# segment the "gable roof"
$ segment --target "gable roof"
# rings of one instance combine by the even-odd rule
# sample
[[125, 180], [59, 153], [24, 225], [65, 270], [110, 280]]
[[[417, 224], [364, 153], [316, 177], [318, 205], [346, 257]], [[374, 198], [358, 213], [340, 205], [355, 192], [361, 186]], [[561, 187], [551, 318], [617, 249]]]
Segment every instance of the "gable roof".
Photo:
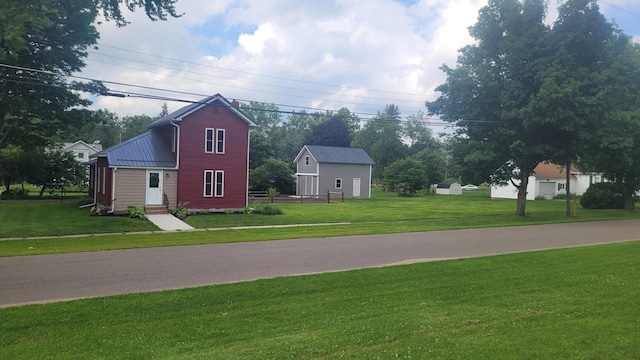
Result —
[[[544, 179], [564, 179], [566, 176], [565, 171], [567, 167], [549, 162], [545, 162], [537, 165], [534, 170], [534, 174], [537, 178]], [[581, 172], [573, 165], [571, 169], [571, 174], [580, 174]]]
[[98, 152], [102, 150], [102, 146], [99, 142], [95, 142], [91, 145], [87, 143], [82, 140], [78, 140], [78, 141], [71, 143], [63, 143], [62, 146], [63, 146], [63, 150], [72, 149], [70, 148], [77, 149], [78, 147], [92, 150]]
[[375, 163], [363, 149], [359, 148], [325, 146], [313, 145], [305, 145], [293, 162], [297, 162], [306, 149], [318, 163], [354, 164], [374, 165]]
[[111, 147], [93, 155], [89, 158], [94, 159], [101, 157], [107, 157], [109, 165], [114, 166], [130, 167], [153, 168], [176, 168], [176, 161], [170, 151], [166, 143], [159, 132], [155, 131], [150, 131]]
[[193, 113], [208, 105], [211, 105], [217, 102], [217, 106], [222, 106], [227, 108], [250, 126], [256, 126], [256, 124], [242, 111], [231, 103], [220, 94], [217, 94], [191, 104], [177, 110], [151, 123], [146, 127], [151, 129], [166, 125], [172, 122], [181, 122], [184, 118]]

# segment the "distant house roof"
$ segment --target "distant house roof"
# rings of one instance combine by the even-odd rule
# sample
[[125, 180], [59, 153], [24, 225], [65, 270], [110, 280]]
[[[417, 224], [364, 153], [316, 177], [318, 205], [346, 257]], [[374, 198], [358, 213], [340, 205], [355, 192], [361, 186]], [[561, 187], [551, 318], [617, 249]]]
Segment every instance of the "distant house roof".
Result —
[[309, 152], [314, 159], [319, 163], [353, 164], [358, 164], [373, 165], [375, 163], [363, 149], [359, 148], [337, 147], [329, 146], [305, 145], [293, 162], [297, 162], [304, 152], [305, 148]]
[[[564, 179], [566, 176], [565, 171], [566, 167], [564, 166], [548, 162], [544, 162], [537, 165], [534, 171], [535, 176], [540, 179]], [[580, 174], [581, 172], [573, 165], [571, 169], [571, 174]]]
[[166, 143], [162, 138], [160, 132], [152, 131], [140, 135], [104, 150], [91, 156], [91, 160], [100, 157], [107, 157], [110, 166], [132, 167], [153, 168], [175, 168], [176, 162]]
[[452, 187], [453, 186], [460, 186], [460, 184], [453, 182], [455, 183], [447, 182], [441, 182], [436, 185], [436, 188], [441, 189], [448, 189]]
[[217, 94], [191, 104], [177, 110], [151, 123], [146, 127], [151, 129], [166, 125], [172, 122], [181, 122], [186, 117], [191, 114], [208, 105], [212, 105], [218, 101], [218, 106], [222, 106], [227, 108], [252, 127], [257, 125], [242, 111], [236, 106], [219, 94]]
[[98, 152], [102, 150], [102, 146], [99, 141], [95, 141], [94, 143], [90, 144], [87, 143], [81, 140], [71, 143], [63, 143], [63, 148], [61, 149], [65, 150], [73, 148], [75, 149], [79, 147], [83, 147], [86, 149], [92, 150], [96, 152]]

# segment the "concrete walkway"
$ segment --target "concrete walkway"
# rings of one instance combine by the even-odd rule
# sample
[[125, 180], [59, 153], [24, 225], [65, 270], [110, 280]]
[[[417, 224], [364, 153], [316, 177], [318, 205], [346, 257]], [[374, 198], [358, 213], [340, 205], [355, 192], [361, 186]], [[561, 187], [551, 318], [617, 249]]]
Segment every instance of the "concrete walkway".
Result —
[[167, 231], [173, 231], [194, 230], [194, 228], [172, 215], [168, 214], [157, 214], [155, 215], [146, 215], [149, 221], [155, 225], [162, 230]]

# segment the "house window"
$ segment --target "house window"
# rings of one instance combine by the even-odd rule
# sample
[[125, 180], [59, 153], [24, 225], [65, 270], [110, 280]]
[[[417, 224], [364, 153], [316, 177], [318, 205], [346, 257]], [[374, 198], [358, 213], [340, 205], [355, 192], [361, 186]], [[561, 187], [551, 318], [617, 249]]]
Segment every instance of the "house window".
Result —
[[216, 153], [223, 154], [225, 153], [225, 130], [223, 129], [217, 129], [216, 132]]
[[76, 154], [78, 159], [83, 159], [85, 158], [85, 154], [83, 152], [79, 152]]
[[213, 153], [214, 145], [214, 129], [210, 128], [206, 128], [205, 131], [205, 153]]
[[557, 186], [557, 190], [560, 191], [565, 190], [565, 183], [558, 183]]
[[310, 164], [310, 158], [309, 156], [305, 156], [305, 166], [309, 166]]
[[216, 171], [215, 174], [215, 196], [218, 197], [223, 197], [224, 195], [224, 171]]
[[340, 178], [336, 178], [335, 181], [335, 188], [338, 189], [342, 189], [342, 179]]
[[205, 197], [211, 197], [213, 194], [213, 171], [211, 170], [205, 170], [204, 173], [204, 191], [203, 193]]

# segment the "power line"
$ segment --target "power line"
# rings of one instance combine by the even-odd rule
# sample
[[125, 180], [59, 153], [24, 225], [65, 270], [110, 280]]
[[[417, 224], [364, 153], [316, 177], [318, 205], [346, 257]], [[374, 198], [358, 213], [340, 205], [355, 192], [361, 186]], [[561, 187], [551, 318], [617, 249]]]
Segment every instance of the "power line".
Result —
[[[202, 103], [198, 100], [190, 100], [167, 96], [155, 95], [139, 93], [123, 90], [109, 89], [108, 93], [100, 94], [104, 96], [132, 97], [164, 101], [180, 102], [185, 103]], [[210, 95], [157, 88], [146, 86], [123, 83], [119, 82], [107, 81], [86, 77], [70, 75], [70, 77], [91, 81], [96, 81], [116, 85], [134, 87], [149, 90], [167, 92], [177, 94], [198, 96], [204, 99]], [[45, 84], [42, 79], [21, 76], [12, 78], [5, 77], [1, 81], [8, 81], [30, 85], [35, 85], [57, 87], [68, 89], [74, 89], [65, 84]], [[423, 122], [432, 126], [449, 126], [456, 127], [455, 123], [458, 120], [449, 121], [445, 119], [430, 117], [425, 117]], [[0, 63], [0, 67], [10, 68], [23, 71], [28, 71], [53, 75], [59, 75], [53, 71], [33, 69], [19, 66]], [[336, 111], [329, 109], [314, 108], [285, 104], [274, 104], [272, 105], [321, 112], [328, 112], [333, 113]], [[358, 112], [351, 112], [355, 115], [367, 116], [371, 118], [358, 117], [360, 121], [378, 121], [377, 114]], [[274, 110], [259, 108], [251, 108], [245, 107], [245, 109], [287, 114], [301, 114], [302, 112], [279, 110]], [[468, 123], [480, 124], [485, 123], [490, 124], [499, 122], [487, 120], [463, 120]], [[251, 100], [239, 99], [238, 100], [249, 103]], [[400, 120], [400, 122], [408, 122], [408, 120]], [[306, 113], [309, 115], [317, 115], [313, 113]], [[403, 116], [405, 119], [409, 116]]]

